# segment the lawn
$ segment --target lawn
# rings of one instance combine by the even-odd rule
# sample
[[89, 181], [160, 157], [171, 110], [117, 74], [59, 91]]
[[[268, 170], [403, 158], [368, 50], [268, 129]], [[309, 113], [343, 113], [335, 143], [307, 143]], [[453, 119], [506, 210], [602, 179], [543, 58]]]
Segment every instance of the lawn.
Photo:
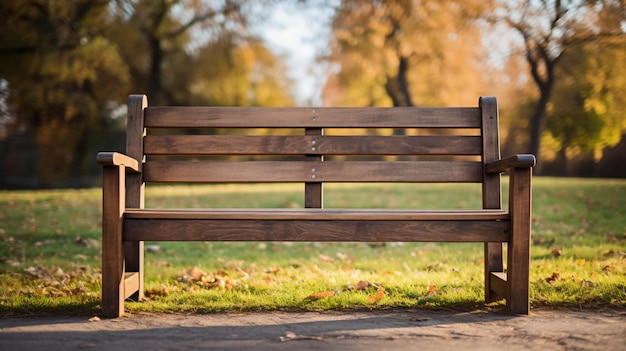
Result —
[[[206, 242], [174, 243], [148, 242], [146, 246], [146, 303], [127, 303], [128, 311], [179, 312], [357, 309], [401, 307], [452, 308], [501, 308], [503, 302], [487, 305], [483, 303], [482, 244], [390, 243], [324, 243]], [[0, 315], [51, 313], [93, 315], [100, 309], [100, 189], [43, 191], [0, 191]], [[626, 306], [626, 180], [546, 178], [535, 177], [533, 192], [533, 240], [531, 270], [531, 306], [591, 308], [600, 305]], [[482, 199], [477, 185], [438, 184], [418, 185], [331, 185], [326, 186], [325, 207], [458, 208], [478, 208]], [[150, 207], [297, 207], [303, 204], [302, 185], [205, 185], [201, 186], [160, 186], [148, 188], [146, 205]]]

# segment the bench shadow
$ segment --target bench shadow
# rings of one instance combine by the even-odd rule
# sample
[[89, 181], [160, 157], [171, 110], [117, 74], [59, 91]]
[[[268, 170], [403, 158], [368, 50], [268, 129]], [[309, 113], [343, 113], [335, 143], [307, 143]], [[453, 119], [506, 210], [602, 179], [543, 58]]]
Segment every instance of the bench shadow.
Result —
[[136, 315], [115, 320], [102, 320], [98, 322], [89, 322], [83, 317], [56, 317], [0, 319], [0, 339], [27, 342], [35, 342], [29, 339], [36, 333], [37, 339], [48, 340], [78, 340], [95, 342], [99, 340], [125, 340], [130, 343], [139, 340], [149, 339], [155, 342], [161, 340], [165, 343], [175, 340], [201, 342], [271, 340], [278, 341], [282, 338], [316, 340], [351, 337], [374, 337], [378, 334], [394, 333], [400, 335], [419, 334], [421, 329], [431, 327], [454, 328], [454, 324], [481, 323], [510, 320], [518, 317], [496, 312], [460, 312], [421, 310], [402, 310], [397, 311], [340, 312], [322, 313], [311, 312], [293, 313], [285, 312], [234, 314], [164, 314]]

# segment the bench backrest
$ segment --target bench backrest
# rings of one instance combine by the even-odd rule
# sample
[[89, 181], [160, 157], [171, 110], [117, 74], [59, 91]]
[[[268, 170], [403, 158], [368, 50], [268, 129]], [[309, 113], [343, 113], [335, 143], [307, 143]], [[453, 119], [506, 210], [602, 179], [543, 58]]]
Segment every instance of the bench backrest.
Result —
[[[479, 107], [459, 108], [277, 108], [255, 107], [148, 107], [145, 95], [132, 95], [129, 100], [127, 139], [127, 155], [143, 161], [142, 174], [130, 179], [128, 185], [140, 199], [126, 199], [130, 207], [142, 207], [144, 182], [186, 183], [277, 182], [305, 182], [305, 207], [322, 207], [322, 182], [467, 182], [483, 184], [483, 208], [501, 208], [499, 175], [487, 176], [484, 172], [484, 163], [499, 159], [498, 111], [495, 97], [480, 97]], [[375, 130], [380, 128], [402, 130], [401, 134], [383, 135], [376, 133], [354, 134], [351, 130]], [[324, 135], [324, 129], [333, 131], [332, 135]], [[422, 135], [408, 131], [423, 130]], [[241, 135], [250, 131], [257, 135]]]

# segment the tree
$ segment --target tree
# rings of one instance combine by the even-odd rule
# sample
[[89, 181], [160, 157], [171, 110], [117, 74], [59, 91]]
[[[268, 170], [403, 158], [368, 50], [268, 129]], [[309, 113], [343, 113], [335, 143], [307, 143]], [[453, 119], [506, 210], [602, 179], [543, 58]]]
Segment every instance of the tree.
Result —
[[291, 94], [292, 82], [286, 78], [286, 67], [259, 40], [250, 38], [246, 41], [237, 41], [227, 36], [223, 36], [219, 40], [209, 43], [193, 56], [192, 67], [192, 72], [197, 78], [191, 88], [191, 93], [199, 103], [211, 105], [240, 106], [288, 106], [293, 105], [293, 98]]
[[384, 1], [344, 0], [337, 10], [332, 23], [334, 40], [329, 60], [331, 71], [338, 72], [330, 77], [325, 96], [327, 103], [335, 105], [379, 105], [410, 106], [417, 103], [431, 105], [454, 104], [460, 101], [475, 103], [476, 96], [475, 91], [480, 89], [480, 74], [476, 66], [480, 45], [479, 24], [475, 20], [480, 13], [490, 6], [490, 1], [443, 1], [427, 0], [418, 2], [407, 0]]
[[[13, 162], [22, 151], [13, 146], [12, 158], [4, 156], [5, 143], [0, 144], [3, 149], [0, 168], [4, 170], [1, 178], [37, 178], [40, 185], [62, 185], [70, 177], [85, 177], [88, 165], [94, 165], [91, 144], [116, 121], [111, 117], [113, 110], [123, 106], [129, 93], [148, 93], [151, 105], [164, 104], [216, 103], [248, 105], [274, 103], [291, 104], [290, 86], [280, 61], [246, 30], [247, 16], [263, 9], [257, 1], [255, 7], [242, 0], [228, 0], [217, 2], [190, 0], [83, 0], [57, 2], [44, 0], [17, 0], [0, 3], [0, 19], [4, 26], [0, 38], [0, 140], [19, 140], [20, 144], [35, 144], [37, 151], [24, 163], [36, 165], [37, 171], [18, 172]], [[215, 91], [215, 79], [227, 80], [244, 92], [237, 99], [224, 95], [218, 101], [198, 87], [209, 86]]]
[[554, 89], [554, 95], [548, 110], [546, 127], [551, 136], [558, 142], [562, 159], [566, 166], [566, 173], [571, 174], [570, 160], [582, 152], [589, 151], [596, 153], [598, 160], [604, 147], [616, 146], [626, 129], [626, 98], [623, 93], [626, 89], [626, 74], [622, 66], [626, 59], [626, 40], [616, 38], [602, 42], [585, 42], [571, 48], [563, 54], [561, 61], [555, 72], [557, 79]]
[[626, 18], [626, 11], [623, 0], [589, 0], [585, 1], [571, 0], [521, 0], [519, 1], [501, 1], [499, 10], [496, 15], [489, 17], [495, 21], [503, 21], [521, 37], [523, 44], [523, 55], [528, 64], [532, 80], [536, 86], [539, 93], [530, 121], [530, 132], [529, 151], [536, 155], [540, 155], [540, 145], [547, 118], [547, 107], [551, 100], [556, 80], [556, 70], [566, 51], [584, 42], [599, 41], [604, 38], [624, 35], [623, 24]]
[[[152, 104], [163, 104], [184, 103], [176, 98], [176, 90], [168, 87], [168, 83], [180, 86], [183, 79], [172, 79], [172, 72], [189, 66], [189, 51], [202, 46], [207, 42], [214, 41], [225, 33], [239, 33], [240, 37], [246, 36], [246, 29], [245, 2], [241, 0], [230, 0], [219, 2], [211, 2], [192, 0], [115, 0], [114, 15], [116, 24], [110, 28], [110, 34], [120, 45], [133, 76], [136, 90], [146, 92]], [[182, 95], [189, 90], [187, 86]]]
[[120, 97], [119, 86], [127, 83], [128, 75], [115, 44], [99, 34], [106, 24], [107, 0], [79, 0], [71, 2], [30, 1], [18, 0], [0, 3], [0, 20], [3, 24], [3, 33], [0, 37], [0, 78], [6, 81], [9, 91], [6, 101], [15, 113], [12, 129], [33, 135], [40, 154], [36, 172], [43, 181], [54, 182], [67, 178], [74, 165], [74, 171], [79, 171], [87, 140], [90, 136], [86, 131], [93, 122], [101, 117], [106, 108], [106, 102]]

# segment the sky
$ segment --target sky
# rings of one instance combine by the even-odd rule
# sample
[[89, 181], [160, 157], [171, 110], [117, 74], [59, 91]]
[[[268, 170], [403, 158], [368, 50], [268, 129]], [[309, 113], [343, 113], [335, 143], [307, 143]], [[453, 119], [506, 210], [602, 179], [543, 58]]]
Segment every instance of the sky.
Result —
[[295, 88], [294, 95], [298, 106], [321, 106], [322, 102], [321, 93], [325, 83], [326, 73], [324, 64], [316, 62], [316, 57], [328, 50], [329, 22], [332, 15], [332, 11], [322, 11], [318, 8], [308, 7], [304, 5], [296, 5], [285, 2], [279, 2], [273, 6], [265, 22], [259, 26], [259, 31], [262, 38], [273, 52], [277, 55], [285, 57], [289, 77], [294, 81]]

